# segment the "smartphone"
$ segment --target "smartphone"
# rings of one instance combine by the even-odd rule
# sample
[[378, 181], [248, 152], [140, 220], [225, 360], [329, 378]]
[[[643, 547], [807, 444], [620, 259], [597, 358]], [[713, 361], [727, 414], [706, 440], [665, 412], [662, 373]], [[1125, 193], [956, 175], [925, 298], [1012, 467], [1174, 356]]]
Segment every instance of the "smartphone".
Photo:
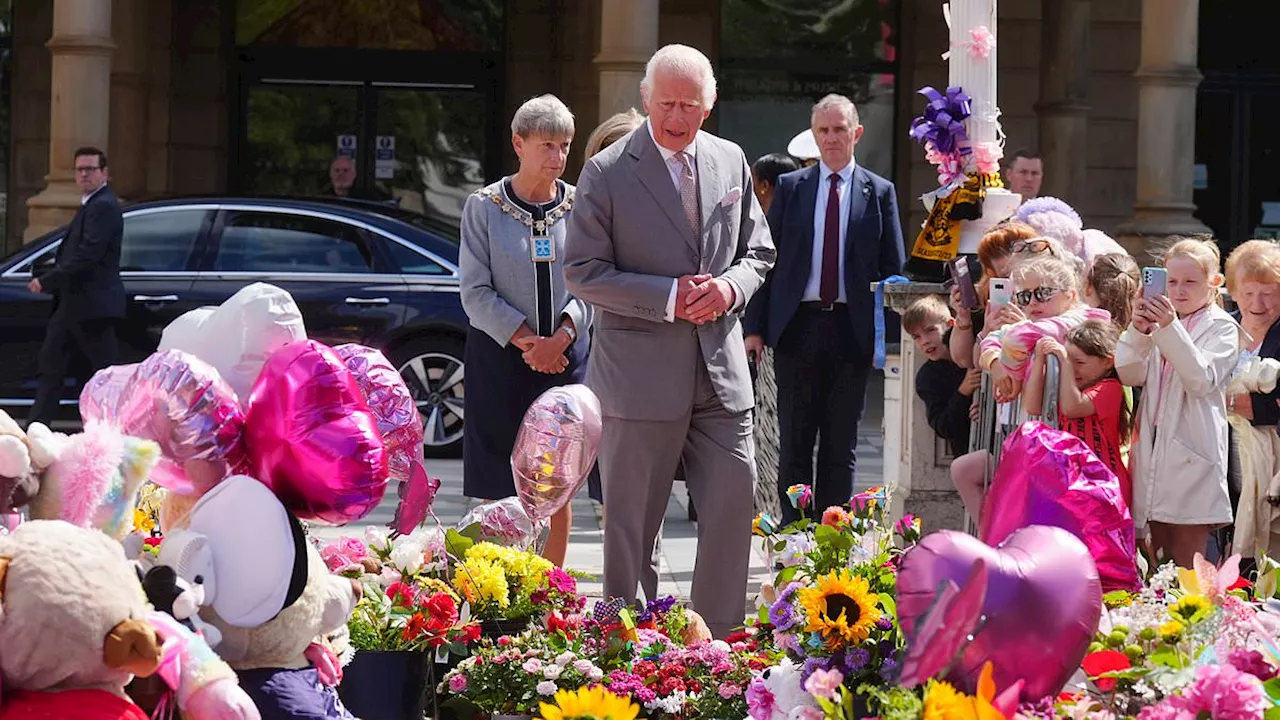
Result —
[[990, 300], [993, 310], [998, 310], [1005, 305], [1009, 304], [1012, 299], [1012, 289], [1013, 285], [1011, 279], [1005, 278], [992, 278], [990, 282]]
[[978, 308], [979, 302], [975, 286], [970, 273], [970, 269], [967, 257], [959, 256], [948, 261], [950, 276], [960, 291], [961, 304], [965, 309], [974, 310]]
[[1157, 296], [1166, 294], [1167, 288], [1167, 272], [1165, 268], [1147, 267], [1142, 269], [1143, 295], [1144, 298], [1153, 298]]

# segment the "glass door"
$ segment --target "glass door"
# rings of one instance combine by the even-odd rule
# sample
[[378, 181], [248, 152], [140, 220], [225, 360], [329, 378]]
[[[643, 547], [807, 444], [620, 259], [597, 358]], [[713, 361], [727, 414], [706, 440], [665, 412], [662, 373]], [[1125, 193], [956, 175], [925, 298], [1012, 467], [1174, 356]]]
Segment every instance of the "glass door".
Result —
[[462, 207], [469, 195], [485, 184], [486, 97], [472, 89], [375, 85], [370, 89], [373, 96], [373, 174], [376, 192], [395, 199], [400, 206], [454, 225], [460, 224]]
[[248, 195], [302, 196], [346, 195], [358, 188], [360, 84], [273, 82], [250, 86], [247, 91], [246, 139], [240, 165], [241, 171], [240, 185]]

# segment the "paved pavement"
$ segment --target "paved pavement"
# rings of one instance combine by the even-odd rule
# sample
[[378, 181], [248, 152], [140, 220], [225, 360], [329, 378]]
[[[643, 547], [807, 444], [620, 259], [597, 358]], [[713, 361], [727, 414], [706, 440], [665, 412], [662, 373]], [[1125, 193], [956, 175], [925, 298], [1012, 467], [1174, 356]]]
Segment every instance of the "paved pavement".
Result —
[[[688, 520], [687, 509], [688, 498], [682, 483], [677, 483], [669, 502], [663, 538], [659, 593], [685, 599], [689, 598], [697, 547], [697, 526]], [[589, 597], [599, 598], [601, 591], [599, 578], [603, 571], [603, 542], [600, 505], [589, 499], [584, 489], [573, 501], [574, 519], [566, 560], [568, 568], [595, 575], [597, 580], [580, 582], [580, 590]], [[462, 464], [460, 460], [434, 460], [428, 462], [428, 471], [441, 479], [442, 485], [434, 504], [435, 514], [446, 527], [454, 526], [475, 502], [462, 495]], [[857, 486], [866, 487], [878, 484], [883, 474], [883, 438], [879, 418], [867, 418], [859, 438]], [[758, 538], [744, 538], [744, 542], [751, 542], [753, 549], [749, 581], [746, 590], [749, 598], [754, 598], [761, 584], [772, 578]], [[360, 529], [366, 524], [385, 525], [394, 515], [395, 497], [393, 493], [361, 524]], [[312, 527], [313, 534], [328, 538], [343, 534], [344, 529]]]

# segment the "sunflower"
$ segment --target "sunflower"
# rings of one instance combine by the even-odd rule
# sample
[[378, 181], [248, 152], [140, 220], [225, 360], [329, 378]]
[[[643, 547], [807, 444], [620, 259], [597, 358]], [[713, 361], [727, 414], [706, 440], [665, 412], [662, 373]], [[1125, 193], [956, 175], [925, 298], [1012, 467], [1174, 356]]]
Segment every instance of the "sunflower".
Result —
[[1211, 605], [1208, 599], [1202, 595], [1196, 594], [1189, 594], [1178, 600], [1170, 609], [1171, 614], [1189, 623], [1198, 617], [1202, 612], [1206, 612], [1210, 609]]
[[541, 720], [635, 720], [639, 712], [639, 707], [628, 699], [611, 693], [602, 686], [582, 687], [575, 690], [558, 690], [554, 696], [554, 703], [540, 703], [540, 712]]
[[871, 628], [880, 618], [880, 612], [876, 605], [877, 597], [871, 593], [867, 580], [851, 574], [847, 569], [841, 569], [819, 577], [815, 586], [800, 590], [797, 594], [799, 604], [804, 610], [807, 623], [805, 628], [806, 632], [819, 632], [828, 648], [834, 650], [841, 646], [860, 643], [868, 637]]

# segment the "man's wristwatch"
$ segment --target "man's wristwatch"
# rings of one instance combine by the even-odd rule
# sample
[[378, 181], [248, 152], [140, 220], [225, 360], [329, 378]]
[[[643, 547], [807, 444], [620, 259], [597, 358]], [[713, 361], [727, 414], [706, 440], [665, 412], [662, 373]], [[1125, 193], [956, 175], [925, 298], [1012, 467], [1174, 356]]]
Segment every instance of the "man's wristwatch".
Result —
[[560, 329], [564, 331], [570, 339], [570, 343], [571, 345], [576, 342], [578, 336], [576, 330], [572, 327], [568, 325], [561, 325]]

